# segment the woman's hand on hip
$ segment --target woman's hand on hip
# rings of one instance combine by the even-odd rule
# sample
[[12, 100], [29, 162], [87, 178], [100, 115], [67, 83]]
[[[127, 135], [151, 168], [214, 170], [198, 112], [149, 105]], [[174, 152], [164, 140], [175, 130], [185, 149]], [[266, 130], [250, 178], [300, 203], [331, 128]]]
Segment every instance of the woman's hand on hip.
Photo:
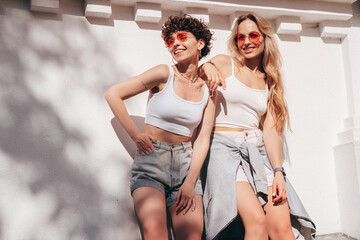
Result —
[[274, 178], [272, 188], [272, 201], [276, 204], [278, 204], [287, 199], [287, 196], [285, 184], [285, 180], [283, 174], [280, 172], [276, 172]]
[[150, 153], [153, 149], [154, 147], [151, 141], [155, 139], [149, 134], [145, 133], [140, 133], [135, 137], [134, 141], [140, 154], [146, 154]]

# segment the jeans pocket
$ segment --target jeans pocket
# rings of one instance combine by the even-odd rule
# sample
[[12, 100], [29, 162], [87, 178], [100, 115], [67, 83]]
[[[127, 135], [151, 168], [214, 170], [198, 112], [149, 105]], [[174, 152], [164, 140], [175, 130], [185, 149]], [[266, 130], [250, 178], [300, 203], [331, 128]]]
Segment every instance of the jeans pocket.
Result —
[[137, 148], [136, 153], [137, 154], [140, 156], [145, 156], [153, 154], [154, 150], [155, 152], [155, 147], [154, 147], [151, 152], [147, 153], [140, 153]]

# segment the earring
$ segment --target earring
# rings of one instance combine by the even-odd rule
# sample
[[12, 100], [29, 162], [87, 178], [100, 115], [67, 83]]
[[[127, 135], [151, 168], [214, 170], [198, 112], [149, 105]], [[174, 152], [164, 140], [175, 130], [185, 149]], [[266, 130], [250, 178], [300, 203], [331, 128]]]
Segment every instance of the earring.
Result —
[[172, 60], [172, 61], [175, 66], [177, 63], [177, 61], [176, 63], [173, 57]]

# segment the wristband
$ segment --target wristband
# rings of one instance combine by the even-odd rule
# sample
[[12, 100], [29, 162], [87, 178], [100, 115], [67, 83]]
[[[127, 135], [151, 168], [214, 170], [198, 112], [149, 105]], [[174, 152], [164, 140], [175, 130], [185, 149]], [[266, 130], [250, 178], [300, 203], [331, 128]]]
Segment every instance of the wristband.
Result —
[[279, 167], [274, 169], [274, 174], [277, 172], [282, 172], [283, 176], [287, 176], [286, 175], [285, 171], [283, 167]]

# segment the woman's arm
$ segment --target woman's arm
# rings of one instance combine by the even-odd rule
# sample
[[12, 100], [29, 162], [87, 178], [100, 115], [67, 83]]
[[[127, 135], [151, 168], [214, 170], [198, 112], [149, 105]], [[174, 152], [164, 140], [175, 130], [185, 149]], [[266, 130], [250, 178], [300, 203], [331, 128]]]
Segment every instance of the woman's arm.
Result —
[[[263, 139], [269, 159], [271, 163], [273, 169], [277, 168], [282, 166], [281, 147], [281, 141], [279, 133], [276, 131], [274, 119], [270, 111], [268, 111], [265, 118], [263, 126]], [[283, 173], [279, 171], [275, 173], [272, 189], [273, 202], [277, 203], [282, 201], [287, 198], [286, 194], [285, 181]]]
[[109, 105], [112, 111], [119, 122], [125, 130], [135, 143], [140, 153], [148, 153], [152, 151], [153, 147], [151, 142], [152, 136], [141, 132], [132, 120], [128, 113], [123, 101], [134, 96], [140, 93], [166, 82], [169, 75], [169, 69], [167, 65], [158, 65], [137, 76], [128, 79], [118, 83], [111, 87], [105, 94], [105, 98]]
[[193, 201], [194, 195], [194, 187], [205, 159], [208, 152], [209, 147], [210, 143], [210, 136], [214, 125], [216, 102], [217, 95], [216, 93], [211, 97], [209, 99], [207, 105], [204, 111], [203, 118], [199, 126], [197, 135], [193, 145], [193, 153], [190, 165], [190, 167], [184, 182], [180, 188], [177, 195], [176, 204], [177, 204], [176, 213], [179, 214], [182, 210], [185, 215], [192, 205], [192, 211], [196, 210], [195, 209], [195, 201]]
[[199, 67], [199, 76], [204, 76], [210, 92], [214, 92], [217, 88], [218, 86], [222, 86], [225, 91], [226, 87], [226, 84], [224, 76], [224, 68], [230, 63], [231, 65], [231, 59], [228, 55], [219, 54], [214, 57], [207, 62], [203, 64]]

